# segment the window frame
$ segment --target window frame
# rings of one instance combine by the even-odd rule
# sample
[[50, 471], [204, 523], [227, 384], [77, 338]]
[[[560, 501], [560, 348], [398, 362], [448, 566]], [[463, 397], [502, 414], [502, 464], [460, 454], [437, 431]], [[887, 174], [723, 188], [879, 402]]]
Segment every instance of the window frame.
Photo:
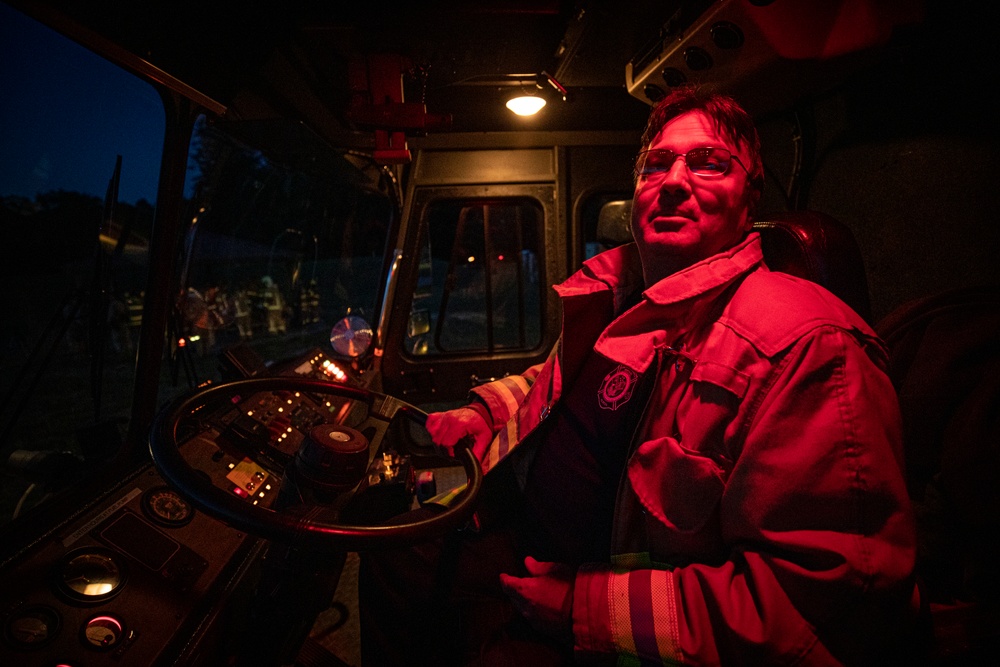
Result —
[[[384, 391], [414, 403], [464, 400], [470, 387], [521, 370], [543, 360], [558, 337], [560, 308], [555, 292], [549, 286], [562, 281], [565, 258], [561, 250], [565, 242], [559, 226], [552, 223], [557, 219], [557, 188], [555, 183], [524, 183], [497, 185], [440, 185], [415, 187], [404, 219], [400, 247], [409, 248], [412, 255], [400, 274], [391, 311], [390, 325], [386, 332], [381, 370]], [[406, 335], [420, 270], [420, 256], [423, 251], [422, 231], [429, 206], [442, 200], [459, 201], [531, 201], [541, 209], [539, 235], [538, 280], [542, 293], [539, 305], [539, 339], [537, 344], [512, 349], [458, 351], [432, 355], [412, 355], [405, 350]]]

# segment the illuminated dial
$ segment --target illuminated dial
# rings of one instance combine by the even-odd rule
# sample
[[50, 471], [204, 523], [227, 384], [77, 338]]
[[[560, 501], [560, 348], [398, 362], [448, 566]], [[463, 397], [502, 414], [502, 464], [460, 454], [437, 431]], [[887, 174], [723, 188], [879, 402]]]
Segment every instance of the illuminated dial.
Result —
[[144, 495], [142, 501], [142, 507], [148, 517], [159, 524], [171, 527], [175, 527], [187, 524], [192, 518], [194, 514], [194, 508], [176, 492], [168, 487], [164, 486], [159, 486], [148, 490]]
[[94, 548], [87, 548], [69, 554], [62, 563], [56, 579], [57, 586], [61, 592], [75, 600], [83, 602], [99, 602], [109, 599], [118, 593], [124, 585], [126, 577], [125, 565], [117, 554], [106, 549]]
[[55, 637], [59, 629], [60, 621], [58, 613], [53, 609], [46, 606], [37, 605], [18, 609], [10, 616], [5, 625], [5, 632], [8, 642], [19, 648], [33, 648], [45, 645]]
[[90, 619], [83, 628], [83, 638], [84, 644], [90, 647], [104, 650], [112, 648], [119, 643], [124, 635], [124, 627], [121, 621], [111, 615], [99, 615]]

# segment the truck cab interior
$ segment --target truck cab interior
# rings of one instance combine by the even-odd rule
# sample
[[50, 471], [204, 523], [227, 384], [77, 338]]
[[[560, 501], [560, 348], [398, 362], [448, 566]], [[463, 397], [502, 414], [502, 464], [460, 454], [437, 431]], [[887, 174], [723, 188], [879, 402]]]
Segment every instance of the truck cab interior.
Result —
[[[769, 266], [822, 284], [858, 312], [887, 343], [903, 416], [907, 482], [918, 522], [918, 560], [929, 665], [960, 665], [986, 660], [1000, 641], [1000, 422], [1000, 229], [997, 223], [996, 23], [980, 3], [963, 0], [513, 0], [346, 3], [225, 3], [4, 0], [0, 4], [0, 255], [4, 303], [0, 334], [0, 666], [359, 665], [356, 554], [445, 535], [471, 522], [483, 474], [467, 450], [450, 457], [434, 446], [423, 426], [427, 413], [461, 405], [473, 387], [544, 361], [560, 332], [559, 302], [551, 289], [602, 249], [628, 242], [634, 161], [649, 109], [673, 87], [690, 81], [730, 93], [752, 113], [760, 133], [767, 182], [755, 221]], [[410, 508], [451, 500], [431, 521], [400, 519]], [[517, 115], [506, 105], [513, 96], [544, 103], [534, 115]]]

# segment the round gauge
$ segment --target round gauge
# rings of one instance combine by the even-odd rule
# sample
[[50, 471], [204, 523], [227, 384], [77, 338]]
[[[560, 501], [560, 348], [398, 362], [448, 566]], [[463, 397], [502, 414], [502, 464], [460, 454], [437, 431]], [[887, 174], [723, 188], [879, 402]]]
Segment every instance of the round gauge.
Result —
[[17, 609], [9, 616], [5, 624], [4, 634], [8, 643], [19, 649], [31, 649], [43, 646], [50, 642], [58, 633], [61, 623], [59, 615], [56, 611], [50, 607], [42, 605], [33, 605]]
[[70, 553], [61, 562], [56, 578], [56, 585], [60, 592], [72, 599], [81, 602], [100, 602], [110, 599], [119, 593], [125, 584], [127, 573], [123, 559], [113, 552], [102, 548], [95, 547], [81, 549]]
[[121, 642], [125, 634], [124, 624], [113, 615], [103, 614], [90, 618], [82, 629], [82, 640], [85, 646], [96, 649], [105, 650], [113, 648]]
[[174, 490], [166, 486], [157, 486], [146, 491], [143, 495], [141, 505], [146, 515], [155, 522], [168, 527], [176, 527], [184, 525], [190, 522], [194, 515], [194, 508]]

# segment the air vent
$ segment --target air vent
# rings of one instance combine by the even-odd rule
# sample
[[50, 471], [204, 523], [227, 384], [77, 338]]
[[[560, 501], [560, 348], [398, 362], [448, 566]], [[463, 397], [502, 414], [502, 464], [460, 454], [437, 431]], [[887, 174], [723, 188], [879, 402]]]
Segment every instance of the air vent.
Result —
[[746, 32], [740, 23], [748, 23], [746, 11], [760, 11], [748, 6], [745, 0], [723, 0], [713, 4], [686, 29], [680, 30], [671, 38], [664, 37], [649, 45], [626, 66], [626, 85], [630, 94], [650, 104], [657, 102], [646, 94], [646, 89], [663, 92], [663, 85], [674, 87], [687, 81], [702, 82], [708, 77], [718, 81], [741, 54], [747, 38]]

